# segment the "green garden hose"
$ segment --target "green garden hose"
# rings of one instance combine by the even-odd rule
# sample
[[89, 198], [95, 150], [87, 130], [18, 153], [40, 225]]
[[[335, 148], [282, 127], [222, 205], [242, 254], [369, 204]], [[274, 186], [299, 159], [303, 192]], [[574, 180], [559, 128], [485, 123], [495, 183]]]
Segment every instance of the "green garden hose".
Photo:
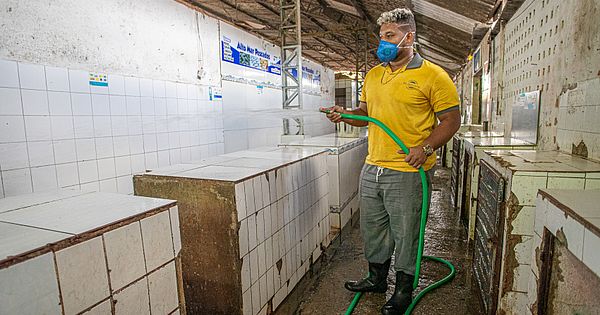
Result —
[[[418, 249], [416, 261], [416, 268], [413, 286], [415, 290], [418, 284], [422, 258], [424, 258], [443, 263], [450, 269], [450, 273], [440, 280], [423, 289], [412, 301], [405, 314], [410, 314], [418, 302], [424, 295], [432, 290], [437, 288], [453, 279], [455, 275], [455, 268], [451, 263], [441, 258], [430, 256], [423, 256], [425, 230], [428, 213], [429, 197], [428, 184], [426, 174], [422, 166], [418, 168], [422, 184], [422, 205]], [[371, 117], [358, 115], [344, 114], [340, 114], [343, 119], [347, 119], [365, 121], [375, 124], [387, 133], [401, 148], [405, 154], [409, 155], [409, 150], [396, 134], [384, 124], [380, 121]], [[350, 315], [359, 301], [362, 293], [358, 291], [355, 295], [345, 314]], [[324, 113], [330, 113], [330, 111], [325, 109], [320, 110]]]

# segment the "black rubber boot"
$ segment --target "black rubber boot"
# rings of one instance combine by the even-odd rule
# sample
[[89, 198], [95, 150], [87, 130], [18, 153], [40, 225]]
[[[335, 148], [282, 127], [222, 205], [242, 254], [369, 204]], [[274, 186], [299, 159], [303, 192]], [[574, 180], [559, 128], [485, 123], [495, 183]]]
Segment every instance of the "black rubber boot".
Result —
[[392, 296], [381, 309], [381, 313], [384, 315], [403, 315], [411, 303], [412, 299], [414, 276], [410, 275], [400, 271], [396, 273], [396, 281], [394, 294]]
[[344, 286], [347, 289], [354, 292], [366, 292], [385, 293], [387, 289], [387, 281], [386, 281], [389, 270], [391, 259], [388, 259], [387, 261], [381, 264], [375, 263], [369, 263], [369, 277], [356, 281], [347, 281]]

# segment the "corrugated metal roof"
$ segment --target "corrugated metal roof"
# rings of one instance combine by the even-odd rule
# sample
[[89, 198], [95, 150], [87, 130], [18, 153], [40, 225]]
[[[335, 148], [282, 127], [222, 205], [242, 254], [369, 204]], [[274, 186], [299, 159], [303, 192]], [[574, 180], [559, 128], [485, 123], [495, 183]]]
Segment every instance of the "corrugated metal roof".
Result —
[[[425, 55], [440, 59], [440, 64], [452, 74], [456, 71], [456, 66], [464, 62], [471, 48], [472, 33], [475, 24], [487, 21], [492, 12], [496, 0], [396, 0], [302, 0], [302, 17], [303, 53], [310, 58], [336, 70], [355, 70], [356, 58], [364, 60], [364, 43], [356, 44], [357, 33], [363, 32], [367, 34], [369, 53], [369, 67], [378, 63], [374, 51], [378, 43], [378, 28], [376, 20], [382, 12], [399, 7], [409, 7], [413, 9], [417, 24], [417, 38]], [[259, 0], [255, 1], [241, 0], [176, 0], [249, 31], [279, 46], [279, 0]]]

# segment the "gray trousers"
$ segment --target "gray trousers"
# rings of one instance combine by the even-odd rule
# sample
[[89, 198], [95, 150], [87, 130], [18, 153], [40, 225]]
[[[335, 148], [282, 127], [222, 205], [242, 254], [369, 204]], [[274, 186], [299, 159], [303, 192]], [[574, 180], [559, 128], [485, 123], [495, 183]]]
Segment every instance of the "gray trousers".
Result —
[[[418, 249], [418, 245], [422, 199], [422, 183], [418, 172], [402, 172], [365, 164], [361, 172], [360, 187], [360, 221], [366, 259], [372, 263], [382, 263], [389, 259], [395, 252], [395, 260], [394, 269], [411, 275], [415, 274], [416, 257]], [[429, 184], [429, 203], [431, 199], [431, 181], [434, 170], [426, 171]]]

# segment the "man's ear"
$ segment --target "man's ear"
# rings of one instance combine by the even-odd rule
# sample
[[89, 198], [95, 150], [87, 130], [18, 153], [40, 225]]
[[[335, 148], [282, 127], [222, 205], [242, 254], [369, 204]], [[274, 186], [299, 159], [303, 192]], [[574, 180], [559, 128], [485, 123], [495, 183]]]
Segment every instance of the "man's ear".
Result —
[[410, 31], [407, 36], [407, 40], [408, 44], [413, 45], [414, 45], [416, 38], [416, 33], [414, 31]]

